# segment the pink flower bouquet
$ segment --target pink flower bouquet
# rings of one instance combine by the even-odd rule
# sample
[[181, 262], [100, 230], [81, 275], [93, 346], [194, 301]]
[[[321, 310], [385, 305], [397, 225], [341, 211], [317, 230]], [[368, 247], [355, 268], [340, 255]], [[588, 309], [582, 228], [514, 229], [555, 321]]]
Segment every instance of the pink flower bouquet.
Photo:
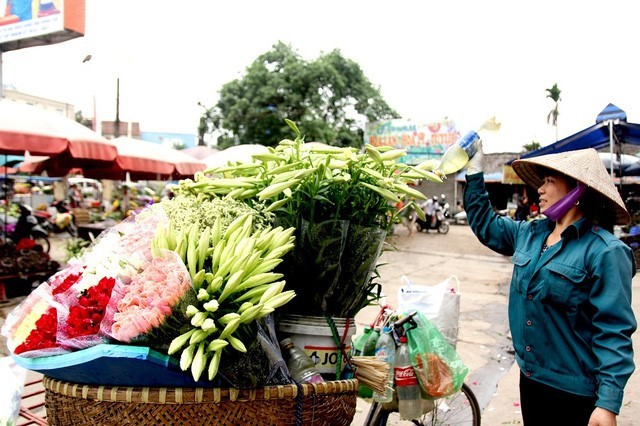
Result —
[[113, 321], [103, 323], [103, 330], [105, 334], [120, 342], [147, 345], [154, 348], [167, 350], [170, 342], [179, 332], [180, 327], [189, 321], [185, 314], [187, 305], [196, 302], [196, 295], [186, 266], [175, 252], [165, 250], [158, 256], [153, 258], [145, 269], [133, 277], [130, 283], [117, 286], [109, 305], [109, 310], [113, 310]]

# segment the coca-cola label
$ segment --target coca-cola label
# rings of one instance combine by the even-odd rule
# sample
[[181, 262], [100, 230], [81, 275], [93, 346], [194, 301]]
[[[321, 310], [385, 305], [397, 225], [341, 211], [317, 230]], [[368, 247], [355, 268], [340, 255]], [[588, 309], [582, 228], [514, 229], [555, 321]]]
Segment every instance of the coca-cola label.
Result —
[[418, 383], [416, 375], [413, 366], [409, 365], [407, 366], [398, 366], [394, 367], [394, 374], [395, 378], [396, 386], [410, 386], [417, 385]]

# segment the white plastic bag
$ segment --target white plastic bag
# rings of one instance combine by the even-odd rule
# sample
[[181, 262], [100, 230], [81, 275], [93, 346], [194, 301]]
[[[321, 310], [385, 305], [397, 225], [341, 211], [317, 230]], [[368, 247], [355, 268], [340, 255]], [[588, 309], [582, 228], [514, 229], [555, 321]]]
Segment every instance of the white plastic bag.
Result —
[[419, 311], [434, 324], [452, 346], [456, 344], [459, 326], [460, 301], [459, 282], [456, 276], [452, 276], [441, 282], [432, 286], [413, 284], [404, 274], [401, 278], [402, 285], [398, 291], [398, 312], [407, 314], [413, 311]]
[[19, 415], [21, 401], [27, 370], [16, 364], [12, 357], [0, 357], [0, 377], [2, 377], [3, 383], [0, 387], [0, 426], [11, 425], [16, 425]]

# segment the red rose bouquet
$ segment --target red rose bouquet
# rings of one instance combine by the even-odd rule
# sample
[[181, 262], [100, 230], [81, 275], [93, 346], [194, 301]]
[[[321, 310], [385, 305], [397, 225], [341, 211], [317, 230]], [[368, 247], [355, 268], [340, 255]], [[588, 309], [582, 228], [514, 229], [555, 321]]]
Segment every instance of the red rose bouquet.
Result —
[[52, 296], [50, 287], [41, 285], [34, 291], [19, 305], [20, 309], [16, 309], [9, 314], [2, 328], [2, 334], [8, 337], [7, 344], [9, 350], [14, 354], [29, 357], [52, 355], [68, 352], [69, 351], [61, 347], [58, 341], [58, 313], [64, 311], [64, 307], [55, 302]]

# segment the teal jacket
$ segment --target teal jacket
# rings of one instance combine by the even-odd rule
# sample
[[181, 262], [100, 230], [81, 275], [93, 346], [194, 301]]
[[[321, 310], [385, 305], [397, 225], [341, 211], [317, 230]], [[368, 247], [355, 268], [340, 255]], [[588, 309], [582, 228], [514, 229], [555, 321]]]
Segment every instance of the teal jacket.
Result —
[[479, 173], [467, 176], [467, 184], [464, 195], [464, 204], [471, 228], [481, 242], [496, 252], [510, 257], [514, 266], [509, 293], [509, 320], [517, 364], [524, 374], [534, 380], [564, 391], [585, 396], [597, 396], [596, 405], [619, 414], [624, 388], [634, 369], [632, 334], [638, 326], [631, 306], [632, 278], [637, 270], [632, 250], [609, 232], [582, 218], [563, 231], [561, 240], [542, 253], [543, 244], [553, 229], [555, 223], [547, 219], [518, 222], [494, 213], [484, 185], [484, 175]]

